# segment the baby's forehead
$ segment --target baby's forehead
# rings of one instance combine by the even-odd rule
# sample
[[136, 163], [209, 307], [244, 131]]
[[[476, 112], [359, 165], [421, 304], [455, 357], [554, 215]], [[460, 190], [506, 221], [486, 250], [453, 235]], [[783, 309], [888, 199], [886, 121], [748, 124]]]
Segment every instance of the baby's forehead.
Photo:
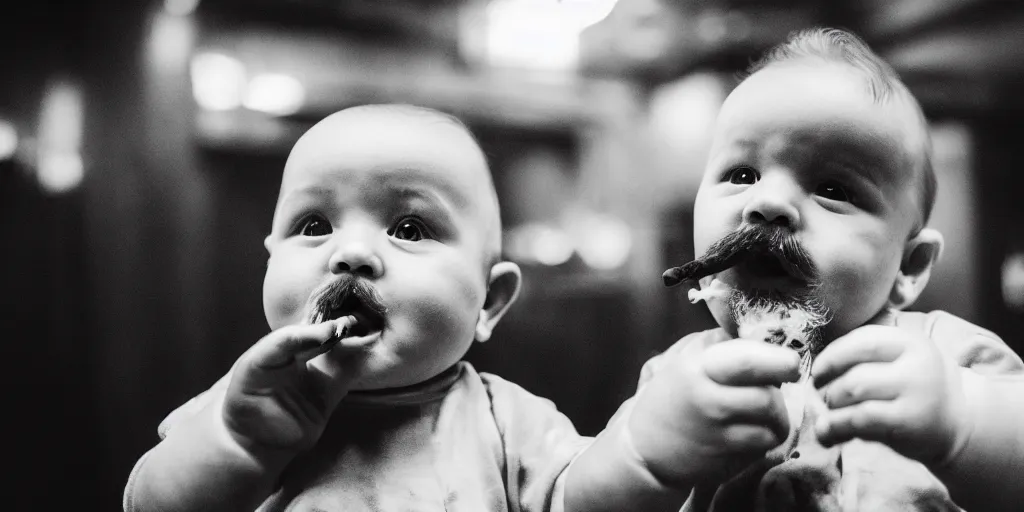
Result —
[[443, 169], [426, 165], [421, 162], [411, 162], [407, 165], [399, 164], [368, 167], [352, 167], [343, 165], [309, 166], [295, 167], [282, 181], [280, 195], [281, 200], [287, 200], [293, 196], [302, 197], [313, 196], [328, 202], [342, 201], [374, 204], [379, 207], [421, 201], [446, 204], [456, 211], [472, 212], [481, 201], [471, 187], [467, 186], [466, 180], [459, 180], [451, 173]]
[[[316, 124], [299, 139], [293, 148], [286, 163], [285, 174], [343, 166], [355, 167], [400, 166], [405, 162], [413, 166], [437, 167], [438, 179], [462, 172], [476, 172], [476, 167], [485, 166], [481, 151], [472, 137], [464, 128], [439, 115], [412, 114], [380, 109], [361, 109], [337, 113]], [[454, 181], [459, 176], [450, 176]]]
[[461, 126], [441, 117], [371, 109], [332, 115], [313, 127], [296, 143], [287, 161], [281, 183], [280, 199], [284, 200], [289, 194], [306, 189], [334, 189], [334, 195], [348, 191], [387, 199], [383, 194], [414, 196], [436, 195], [460, 210], [475, 211], [482, 207], [478, 205], [492, 197], [489, 171], [481, 151], [472, 138]]
[[304, 142], [313, 145], [357, 144], [365, 142], [372, 142], [382, 138], [422, 137], [429, 134], [451, 139], [452, 144], [467, 143], [475, 149], [475, 142], [464, 127], [442, 114], [429, 111], [423, 112], [383, 106], [367, 106], [354, 108], [338, 112], [327, 117], [316, 124], [303, 135], [297, 144], [298, 147]]
[[840, 65], [828, 64], [817, 66], [797, 64], [776, 64], [757, 72], [739, 85], [726, 99], [715, 126], [715, 141], [711, 151], [734, 151], [737, 146], [754, 146], [761, 151], [800, 148], [838, 156], [863, 160], [867, 163], [905, 170], [916, 168], [927, 136], [927, 127], [912, 105], [895, 96], [880, 102], [870, 95], [861, 76], [856, 72]]

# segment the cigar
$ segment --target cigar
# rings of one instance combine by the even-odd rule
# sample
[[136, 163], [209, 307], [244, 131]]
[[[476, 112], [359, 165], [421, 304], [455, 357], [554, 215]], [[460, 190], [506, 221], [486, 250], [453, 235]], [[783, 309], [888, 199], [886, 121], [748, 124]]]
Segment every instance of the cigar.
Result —
[[334, 348], [342, 339], [348, 335], [350, 329], [347, 325], [336, 328], [335, 333], [328, 339], [321, 343], [319, 350], [319, 355], [327, 352]]
[[721, 255], [712, 255], [708, 257], [694, 260], [683, 265], [666, 270], [662, 275], [664, 286], [673, 287], [685, 281], [697, 281], [704, 277], [724, 271], [738, 264], [742, 259], [750, 254], [747, 250]]

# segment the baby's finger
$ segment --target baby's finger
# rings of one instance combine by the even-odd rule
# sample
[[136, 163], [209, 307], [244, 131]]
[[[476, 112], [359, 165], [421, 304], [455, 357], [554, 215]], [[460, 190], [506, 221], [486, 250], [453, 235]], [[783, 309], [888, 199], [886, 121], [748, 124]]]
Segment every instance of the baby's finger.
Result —
[[315, 358], [320, 355], [332, 350], [337, 346], [342, 345], [347, 336], [350, 329], [354, 326], [357, 321], [353, 315], [346, 316], [324, 322], [324, 324], [333, 325], [333, 330], [331, 336], [326, 340], [315, 347], [305, 350], [296, 357], [297, 360], [307, 362]]
[[352, 373], [351, 368], [353, 363], [363, 360], [370, 354], [369, 347], [364, 345], [352, 345], [346, 344], [346, 339], [342, 340], [333, 344], [330, 348], [307, 361], [307, 367], [329, 379], [336, 380]]
[[788, 437], [788, 432], [780, 436], [779, 434], [766, 426], [753, 424], [735, 424], [725, 427], [722, 434], [726, 449], [735, 453], [762, 454], [781, 444]]
[[330, 339], [334, 332], [335, 328], [333, 324], [329, 322], [309, 325], [294, 325], [281, 328], [269, 334], [255, 344], [247, 352], [246, 356], [256, 367], [267, 370], [279, 369], [292, 364], [299, 357], [305, 357], [310, 351], [314, 351]]
[[794, 382], [799, 379], [799, 355], [793, 350], [760, 341], [738, 339], [724, 342], [708, 347], [704, 354], [704, 370], [710, 379], [720, 384], [734, 386], [775, 386], [785, 382]]
[[317, 393], [324, 397], [325, 403], [331, 411], [337, 403], [347, 392], [353, 383], [362, 373], [363, 365], [370, 353], [365, 350], [353, 350], [338, 344], [329, 351], [309, 360], [306, 364], [310, 381]]
[[[337, 345], [332, 349], [335, 351], [341, 350], [355, 353], [362, 352], [369, 350], [373, 345], [379, 341], [379, 338], [375, 336], [366, 336], [358, 337], [343, 335], [338, 341]], [[353, 324], [357, 321], [353, 316]]]
[[870, 400], [842, 409], [826, 412], [819, 417], [814, 426], [818, 440], [823, 446], [827, 447], [856, 438], [880, 442], [891, 445], [897, 425], [897, 417], [894, 411], [892, 402]]
[[822, 395], [825, 402], [831, 409], [839, 409], [867, 401], [874, 400], [890, 401], [898, 397], [901, 390], [899, 376], [895, 375], [891, 365], [884, 363], [864, 363], [852, 368], [822, 389]]
[[715, 420], [725, 423], [740, 423], [755, 424], [764, 426], [783, 439], [788, 435], [790, 428], [788, 414], [782, 394], [778, 388], [770, 387], [743, 387], [721, 386], [718, 393], [715, 393], [714, 402], [708, 405], [711, 409], [710, 414]]
[[898, 358], [904, 351], [904, 345], [897, 341], [899, 337], [891, 335], [891, 328], [882, 326], [865, 326], [854, 330], [830, 343], [816, 358], [811, 371], [816, 386], [821, 387], [844, 373], [856, 365], [872, 362], [891, 362]]

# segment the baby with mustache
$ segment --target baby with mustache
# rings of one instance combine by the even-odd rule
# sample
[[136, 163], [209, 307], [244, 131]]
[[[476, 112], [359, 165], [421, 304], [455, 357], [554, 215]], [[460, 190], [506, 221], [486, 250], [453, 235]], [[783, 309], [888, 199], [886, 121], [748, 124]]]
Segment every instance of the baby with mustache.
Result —
[[342, 110], [317, 123], [297, 141], [286, 162], [270, 235], [264, 240], [269, 256], [263, 290], [264, 313], [272, 330], [239, 357], [229, 372], [211, 388], [172, 412], [158, 428], [162, 440], [136, 463], [123, 494], [125, 511], [219, 510], [464, 511], [521, 512], [598, 510], [621, 503], [643, 509], [647, 500], [664, 498], [664, 490], [621, 437], [590, 459], [614, 472], [614, 480], [591, 482], [571, 475], [587, 468], [572, 462], [591, 444], [552, 403], [494, 375], [479, 372], [462, 359], [473, 342], [485, 342], [519, 293], [521, 274], [516, 263], [501, 260], [501, 224], [496, 194], [484, 155], [468, 129], [459, 120], [436, 111], [408, 105], [368, 105]]
[[613, 470], [599, 463], [601, 453], [622, 439], [665, 488], [663, 501], [652, 500], [644, 510], [730, 511], [777, 510], [853, 511], [924, 510], [1019, 510], [1024, 500], [1024, 485], [1017, 476], [1024, 465], [1024, 363], [997, 335], [945, 312], [903, 312], [920, 294], [941, 251], [944, 238], [928, 225], [936, 188], [926, 121], [916, 101], [889, 66], [854, 35], [839, 30], [815, 29], [797, 33], [766, 56], [728, 96], [716, 121], [707, 165], [694, 204], [694, 243], [699, 259], [664, 272], [665, 285], [692, 282], [691, 301], [705, 300], [720, 328], [688, 335], [644, 365], [636, 395], [621, 407], [592, 447], [576, 461], [590, 470], [569, 475], [582, 481], [571, 492], [585, 492], [589, 484], [616, 479]]

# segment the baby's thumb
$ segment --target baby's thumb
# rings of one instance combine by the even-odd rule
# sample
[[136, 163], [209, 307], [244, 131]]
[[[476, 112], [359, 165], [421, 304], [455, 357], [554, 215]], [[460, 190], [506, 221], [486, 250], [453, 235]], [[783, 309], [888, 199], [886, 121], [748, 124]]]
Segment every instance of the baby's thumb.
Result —
[[268, 370], [273, 370], [282, 368], [292, 364], [297, 360], [307, 359], [316, 353], [317, 349], [330, 339], [334, 331], [334, 325], [326, 322], [322, 324], [287, 326], [269, 334], [252, 346], [247, 352], [248, 359], [259, 369]]
[[309, 372], [309, 378], [314, 390], [321, 396], [329, 414], [352, 387], [356, 380], [362, 375], [369, 352], [363, 351], [354, 352], [340, 346], [336, 346], [330, 350], [308, 361], [306, 365]]

